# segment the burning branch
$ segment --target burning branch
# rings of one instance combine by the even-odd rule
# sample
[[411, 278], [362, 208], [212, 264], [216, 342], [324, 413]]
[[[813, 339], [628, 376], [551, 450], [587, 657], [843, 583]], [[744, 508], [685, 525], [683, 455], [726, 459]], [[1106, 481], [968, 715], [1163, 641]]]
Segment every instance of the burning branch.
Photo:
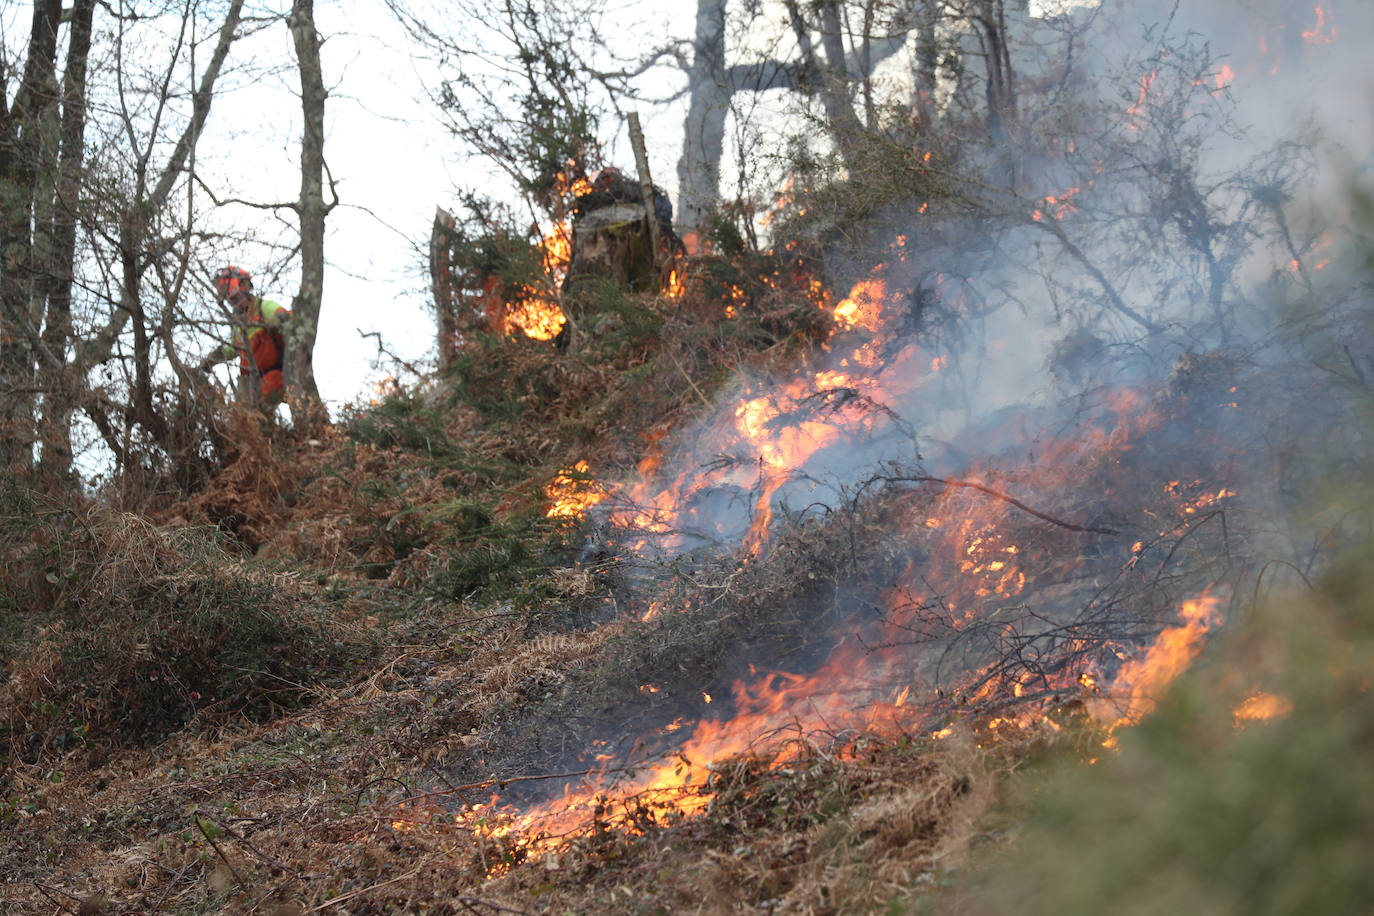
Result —
[[1120, 534], [1119, 530], [1095, 526], [1082, 526], [1058, 518], [1030, 507], [1023, 502], [1007, 494], [977, 482], [924, 475], [879, 475], [870, 479], [864, 486], [880, 481], [886, 483], [935, 483], [951, 488], [966, 488], [976, 490], [1008, 503], [1035, 517], [1072, 531], [1116, 536]]

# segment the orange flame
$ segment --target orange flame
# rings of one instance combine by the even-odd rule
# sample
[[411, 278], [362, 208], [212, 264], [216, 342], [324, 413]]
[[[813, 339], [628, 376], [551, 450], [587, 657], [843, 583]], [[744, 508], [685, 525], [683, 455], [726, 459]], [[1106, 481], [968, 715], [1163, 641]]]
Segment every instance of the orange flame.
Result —
[[1032, 220], [1041, 221], [1047, 213], [1056, 220], [1062, 220], [1077, 209], [1077, 205], [1070, 200], [1082, 190], [1078, 187], [1073, 187], [1064, 191], [1045, 196], [1041, 205], [1032, 211]]
[[[555, 211], [556, 221], [554, 227], [543, 235], [540, 243], [542, 268], [546, 278], [548, 289], [555, 290], [560, 286], [571, 262], [571, 228], [568, 220], [560, 215], [570, 209], [569, 202], [592, 189], [591, 183], [581, 177], [571, 181], [566, 172], [559, 172], [554, 186], [558, 202]], [[550, 340], [557, 336], [567, 322], [559, 305], [546, 294], [528, 289], [525, 295], [511, 298], [507, 304], [507, 327], [517, 328], [527, 336], [537, 340]]]
[[887, 289], [882, 280], [875, 278], [858, 281], [849, 294], [835, 306], [833, 313], [834, 320], [839, 327], [846, 330], [858, 327], [873, 330], [877, 329], [882, 313], [882, 305], [887, 296]]
[[1220, 598], [1205, 591], [1195, 599], [1184, 600], [1178, 612], [1182, 625], [1164, 629], [1142, 657], [1130, 661], [1118, 671], [1103, 699], [1093, 701], [1090, 708], [1095, 718], [1110, 721], [1110, 730], [1137, 722], [1154, 709], [1165, 688], [1188, 667], [1205, 645], [1207, 633], [1221, 623]]
[[685, 295], [686, 289], [682, 267], [675, 267], [670, 270], [668, 279], [665, 285], [664, 295], [670, 299], [680, 299]]
[[570, 470], [560, 471], [546, 488], [546, 496], [551, 503], [545, 517], [569, 519], [581, 518], [591, 507], [603, 501], [607, 494], [593, 481], [588, 478], [589, 466], [587, 461], [581, 460]]
[[[590, 827], [640, 831], [634, 810], [686, 816], [707, 806], [720, 761], [765, 748], [781, 763], [815, 735], [925, 733], [938, 740], [952, 733], [954, 724], [935, 731], [929, 703], [933, 684], [914, 660], [870, 648], [934, 632], [931, 638], [960, 637], [1009, 626], [1000, 614], [1019, 605], [1038, 574], [1037, 545], [1006, 523], [1014, 508], [961, 484], [914, 502], [896, 523], [922, 539], [923, 563], [913, 562], [876, 604], [883, 610], [873, 640], [846, 638], [815, 673], [755, 672], [733, 684], [733, 703], [712, 704], [711, 713], [725, 705], [719, 719], [675, 719], [659, 732], [689, 734], [669, 761], [651, 764], [629, 760], [618, 770], [605, 770], [610, 757], [598, 754], [597, 769], [555, 800], [519, 813], [476, 808], [468, 820], [493, 837], [530, 837], [516, 841], [528, 852], [551, 848], [556, 837]], [[887, 274], [881, 266], [834, 307], [834, 335], [827, 347], [834, 368], [811, 368], [777, 384], [754, 383], [744, 388], [736, 404], [698, 437], [704, 454], [723, 457], [704, 471], [698, 465], [664, 485], [647, 479], [663, 465], [664, 450], [656, 446], [640, 465], [645, 478], [631, 489], [629, 508], [613, 516], [616, 522], [644, 533], [668, 540], [691, 526], [697, 499], [715, 488], [748, 493], [749, 525], [742, 539], [744, 550], [759, 551], [765, 543], [777, 493], [817, 452], [869, 428], [834, 408], [866, 398], [885, 399], [884, 385], [910, 394], [945, 369], [950, 359], [909, 345], [893, 354], [878, 341], [889, 295]], [[1037, 720], [1036, 697], [1085, 695], [1090, 712], [1112, 732], [1148, 714], [1163, 688], [1191, 663], [1220, 619], [1220, 600], [1205, 592], [1179, 608], [1180, 624], [1164, 628], [1152, 645], [1132, 659], [1120, 648], [1121, 666], [1110, 683], [1101, 671], [1066, 670], [1053, 676], [975, 671], [950, 689], [971, 704], [1010, 696], [1025, 704], [1023, 713], [1003, 713], [983, 726], [992, 736]], [[1126, 450], [1161, 418], [1142, 394], [1123, 390], [1106, 398], [1111, 422], [1084, 425], [1062, 440], [1036, 442], [1036, 458], [1018, 472], [1018, 480], [1047, 479], [1054, 468], [1070, 468]], [[1199, 512], [1235, 495], [1228, 489], [1186, 478], [1168, 483], [1166, 516], [1176, 510], [1183, 528]], [[1043, 199], [1058, 219], [1072, 211], [1072, 189]], [[641, 613], [645, 621], [663, 615], [668, 604], [658, 600]], [[1135, 542], [1128, 566], [1147, 549]], [[1153, 75], [1142, 82], [1142, 101]], [[573, 470], [586, 474], [585, 461]]]
[[1139, 82], [1139, 90], [1137, 100], [1127, 111], [1127, 124], [1130, 130], [1137, 131], [1141, 128], [1139, 117], [1147, 99], [1150, 91], [1157, 77], [1157, 71], [1153, 71], [1146, 76], [1141, 76]]
[[1314, 8], [1317, 19], [1316, 23], [1313, 27], [1302, 32], [1302, 37], [1306, 45], [1313, 46], [1321, 44], [1329, 44], [1335, 41], [1337, 33], [1336, 26], [1327, 24], [1327, 13], [1319, 6]]
[[1286, 698], [1279, 695], [1261, 691], [1246, 698], [1233, 712], [1233, 719], [1236, 727], [1243, 727], [1247, 722], [1264, 721], [1288, 715], [1292, 709], [1292, 703]]

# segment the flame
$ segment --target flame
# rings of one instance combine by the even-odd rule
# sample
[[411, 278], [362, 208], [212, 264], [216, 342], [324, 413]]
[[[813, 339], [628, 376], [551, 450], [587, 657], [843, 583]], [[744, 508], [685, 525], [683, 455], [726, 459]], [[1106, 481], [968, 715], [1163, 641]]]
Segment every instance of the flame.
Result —
[[1062, 220], [1077, 209], [1077, 205], [1070, 200], [1082, 191], [1080, 187], [1073, 187], [1066, 190], [1045, 196], [1041, 205], [1032, 211], [1032, 220], [1041, 221], [1047, 215], [1058, 221]]
[[393, 375], [388, 375], [376, 381], [371, 384], [373, 396], [369, 400], [370, 406], [377, 407], [385, 399], [398, 396], [403, 392], [398, 380]]
[[[1026, 610], [1037, 587], [1062, 585], [1048, 552], [1013, 516], [1025, 509], [988, 496], [997, 480], [1039, 485], [1043, 497], [1060, 487], [1068, 470], [1127, 454], [1162, 420], [1151, 396], [1127, 388], [1104, 395], [1094, 417], [1056, 440], [1036, 439], [1034, 457], [1009, 472], [969, 469], [965, 478], [922, 491], [891, 523], [921, 544], [919, 554], [872, 603], [877, 613], [854, 633], [840, 634], [832, 654], [814, 671], [753, 671], [733, 684], [726, 703], [702, 691], [696, 717], [677, 717], [657, 731], [657, 752], [643, 747], [620, 759], [598, 753], [593, 766], [556, 799], [521, 810], [486, 807], [464, 816], [471, 828], [516, 844], [522, 855], [553, 849], [561, 838], [589, 829], [640, 832], [647, 818], [687, 817], [708, 805], [717, 775], [742, 755], [763, 754], [775, 767], [784, 765], [811, 742], [823, 742], [826, 752], [843, 754], [848, 736], [921, 734], [940, 741], [958, 729], [983, 742], [1043, 723], [1049, 703], [1080, 696], [1095, 719], [1108, 725], [1107, 746], [1115, 743], [1115, 731], [1146, 716], [1167, 684], [1191, 663], [1220, 619], [1220, 599], [1206, 592], [1181, 604], [1178, 623], [1167, 627], [1144, 649], [1056, 635], [1080, 663], [1055, 667], [969, 663], [967, 675], [938, 680], [921, 652], [885, 651], [890, 647], [960, 639], [983, 646], [1020, 638], [1010, 618]], [[881, 264], [834, 306], [832, 334], [822, 350], [825, 361], [784, 378], [740, 382], [737, 399], [673, 452], [658, 435], [638, 467], [642, 478], [612, 499], [609, 520], [629, 532], [630, 549], [643, 550], [651, 542], [670, 552], [691, 544], [689, 531], [740, 543], [742, 565], [766, 547], [776, 497], [824, 449], [868, 436], [886, 418], [861, 406], [912, 397], [948, 369], [950, 356], [882, 340], [883, 323], [898, 314], [895, 273]], [[1152, 489], [1151, 523], [1182, 530], [1237, 494], [1189, 475]], [[999, 715], [982, 723], [948, 720], [950, 695], [970, 710], [997, 703]], [[1075, 188], [1044, 197], [1042, 213], [1059, 219], [1073, 212]], [[728, 530], [713, 508], [724, 497], [746, 517]], [[935, 291], [955, 308], [959, 279], [935, 275]], [[646, 622], [672, 612], [666, 598], [637, 611]], [[1134, 542], [1125, 570], [1147, 553], [1146, 541]], [[730, 305], [747, 306], [744, 290], [732, 290]], [[889, 254], [899, 263], [906, 244], [898, 238]], [[666, 465], [686, 469], [660, 480]], [[639, 689], [661, 701], [654, 684]]]
[[589, 466], [587, 461], [581, 460], [570, 470], [561, 470], [546, 488], [546, 497], [551, 502], [545, 517], [571, 519], [580, 518], [593, 506], [604, 500], [607, 494], [593, 481], [589, 479]]
[[[557, 336], [566, 323], [566, 318], [558, 304], [549, 298], [531, 291], [528, 295], [508, 302], [508, 324], [520, 330], [528, 337], [538, 340], [550, 340]], [[571, 230], [565, 220], [543, 236], [541, 243], [541, 265], [551, 288], [556, 289], [566, 274], [571, 258]]]
[[549, 295], [548, 290], [557, 290], [565, 277], [571, 261], [571, 225], [565, 215], [571, 208], [571, 202], [578, 196], [592, 190], [592, 185], [585, 177], [571, 178], [566, 170], [556, 175], [554, 191], [556, 203], [554, 226], [543, 234], [539, 245], [541, 252], [541, 266], [546, 278], [546, 290], [525, 289], [507, 297], [507, 328], [516, 328], [532, 339], [551, 340], [557, 336], [566, 323], [566, 318], [557, 302]]
[[566, 319], [557, 304], [545, 299], [531, 299], [521, 301], [512, 305], [508, 313], [509, 324], [517, 328], [530, 338], [543, 341], [551, 340], [556, 337], [566, 323]]
[[664, 294], [667, 298], [676, 300], [681, 298], [685, 295], [686, 289], [683, 277], [683, 271], [680, 267], [676, 266], [670, 270], [665, 287]]
[[837, 326], [847, 330], [860, 327], [875, 331], [881, 318], [883, 301], [887, 298], [888, 292], [882, 280], [875, 278], [869, 278], [858, 282], [851, 290], [849, 294], [834, 307], [833, 316]]
[[1214, 492], [1205, 490], [1192, 497], [1187, 496], [1188, 492], [1198, 491], [1203, 485], [1200, 480], [1195, 480], [1187, 485], [1176, 480], [1168, 483], [1164, 491], [1179, 502], [1178, 511], [1181, 516], [1194, 516], [1202, 509], [1214, 506], [1237, 495], [1235, 491], [1228, 488], [1222, 488]]
[[1127, 125], [1130, 130], [1137, 131], [1141, 128], [1139, 117], [1153, 85], [1158, 75], [1157, 71], [1153, 71], [1149, 74], [1141, 76], [1139, 80], [1139, 90], [1137, 100], [1127, 111]]
[[1095, 718], [1110, 722], [1111, 732], [1123, 725], [1133, 724], [1152, 711], [1165, 688], [1188, 667], [1205, 645], [1207, 634], [1222, 622], [1219, 596], [1205, 592], [1196, 598], [1185, 600], [1179, 608], [1181, 625], [1164, 629], [1143, 656], [1129, 661], [1118, 671], [1106, 693], [1106, 697], [1092, 702], [1090, 708]]
[[1288, 715], [1292, 709], [1292, 703], [1287, 698], [1271, 693], [1260, 691], [1246, 698], [1233, 712], [1233, 719], [1236, 727], [1243, 727], [1247, 722], [1264, 721]]
[[745, 551], [757, 552], [762, 546], [772, 519], [772, 499], [792, 471], [798, 468], [817, 451], [837, 440], [839, 433], [835, 426], [816, 420], [806, 420], [772, 429], [786, 407], [792, 407], [814, 391], [843, 386], [845, 377], [836, 373], [820, 372], [813, 377], [811, 385], [799, 379], [780, 397], [761, 396], [742, 402], [736, 410], [738, 434], [757, 449], [761, 484], [755, 504], [755, 514], [744, 543]]
[[1327, 13], [1319, 6], [1314, 8], [1316, 23], [1313, 27], [1302, 32], [1302, 37], [1305, 44], [1311, 46], [1322, 44], [1329, 44], [1335, 41], [1337, 33], [1336, 26], [1327, 24]]
[[[699, 814], [710, 802], [715, 779], [743, 755], [764, 754], [765, 766], [784, 767], [817, 740], [827, 741], [828, 753], [844, 754], [847, 744], [832, 745], [837, 735], [899, 736], [919, 730], [937, 742], [955, 733], [954, 721], [937, 728], [927, 721], [929, 690], [904, 654], [870, 650], [927, 632], [958, 632], [988, 617], [1028, 588], [1030, 576], [1022, 567], [1026, 551], [1008, 535], [1007, 516], [1015, 510], [1004, 502], [986, 500], [969, 488], [948, 487], [913, 508], [908, 524], [925, 538], [921, 563], [913, 560], [887, 595], [877, 631], [860, 640], [845, 639], [815, 672], [754, 671], [733, 683], [732, 700], [715, 718], [711, 694], [701, 693], [700, 719], [677, 717], [659, 729], [660, 738], [676, 742], [667, 760], [617, 759], [597, 753], [593, 767], [558, 797], [523, 810], [479, 805], [460, 817], [464, 827], [514, 849], [510, 861], [556, 850], [566, 837], [590, 830], [640, 833], [650, 824]], [[1167, 627], [1139, 654], [1116, 650], [1123, 663], [1110, 679], [1095, 671], [1066, 670], [1052, 678], [1043, 672], [1022, 671], [1004, 682], [993, 673], [974, 670], [953, 689], [971, 705], [1006, 695], [1025, 705], [969, 727], [978, 741], [995, 741], [1002, 734], [1047, 723], [1036, 695], [1084, 696], [1091, 715], [1109, 725], [1105, 747], [1116, 745], [1116, 729], [1135, 722], [1152, 710], [1160, 693], [1200, 652], [1210, 631], [1220, 623], [1220, 598], [1206, 592], [1181, 604], [1178, 624]], [[783, 423], [778, 398], [756, 395], [742, 399], [735, 413], [735, 433], [754, 439], [762, 465], [783, 467], [836, 435], [834, 428], [810, 429], [807, 422]], [[1073, 466], [1076, 456], [1117, 446], [1148, 430], [1156, 418], [1144, 399], [1128, 391], [1111, 402], [1121, 413], [1107, 430], [1085, 430], [1079, 439], [1047, 446], [1038, 466]], [[1170, 481], [1163, 494], [1181, 508], [1224, 497], [1229, 491], [1182, 480]], [[854, 384], [852, 375], [832, 370], [798, 378], [810, 385]], [[648, 696], [662, 688], [646, 683], [638, 689]], [[674, 491], [680, 497], [690, 486], [679, 483]], [[1144, 549], [1137, 541], [1132, 556]]]

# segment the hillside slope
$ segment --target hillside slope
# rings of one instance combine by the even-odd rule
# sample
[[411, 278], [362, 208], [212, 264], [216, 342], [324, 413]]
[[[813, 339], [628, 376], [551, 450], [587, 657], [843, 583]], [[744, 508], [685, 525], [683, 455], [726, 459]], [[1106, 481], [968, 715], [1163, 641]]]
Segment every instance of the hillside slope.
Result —
[[[1369, 566], [1354, 562], [1293, 600], [1306, 575], [1274, 561], [1289, 530], [1256, 482], [1260, 470], [1299, 480], [1300, 450], [1258, 470], [1249, 458], [1265, 435], [1288, 443], [1327, 417], [1295, 404], [1332, 387], [1316, 372], [1304, 389], [1225, 351], [1191, 355], [1061, 404], [988, 409], [945, 439], [914, 429], [909, 415], [973, 362], [957, 348], [939, 351], [959, 320], [888, 273], [846, 297], [821, 296], [804, 262], [748, 263], [699, 263], [686, 296], [606, 296], [598, 331], [569, 353], [519, 336], [474, 335], [447, 375], [314, 429], [284, 430], [243, 414], [224, 417], [240, 447], [205, 492], [127, 515], [6, 485], [4, 558], [14, 572], [3, 693], [5, 903], [18, 912], [1006, 912], [1097, 912], [1112, 905], [1117, 873], [1143, 912], [1170, 905], [1274, 913], [1313, 900], [1333, 913], [1367, 893], [1356, 808], [1317, 812], [1302, 794], [1332, 778], [1358, 800], [1368, 758]], [[1128, 727], [1152, 711], [1225, 618], [1241, 621], [1203, 673], [1137, 736]], [[1124, 864], [1179, 848], [1198, 851], [1164, 881]], [[1330, 504], [1328, 537], [1358, 529], [1359, 499]], [[1266, 798], [1291, 798], [1275, 817], [1215, 833]], [[1249, 621], [1261, 593], [1305, 609]], [[1256, 883], [1282, 860], [1304, 875], [1321, 877]], [[1143, 825], [1139, 841], [1122, 837], [1121, 823]]]

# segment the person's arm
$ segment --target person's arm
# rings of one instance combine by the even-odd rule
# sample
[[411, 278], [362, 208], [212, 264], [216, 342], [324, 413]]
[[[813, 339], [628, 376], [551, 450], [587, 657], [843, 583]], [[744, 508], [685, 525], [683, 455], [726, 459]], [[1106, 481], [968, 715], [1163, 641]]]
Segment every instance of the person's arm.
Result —
[[259, 312], [262, 317], [262, 322], [265, 327], [275, 330], [281, 330], [283, 326], [291, 317], [290, 310], [272, 300], [261, 299], [259, 305]]
[[208, 373], [214, 366], [233, 359], [237, 356], [237, 350], [231, 345], [226, 343], [215, 348], [204, 355], [197, 366], [197, 370], [202, 373]]

